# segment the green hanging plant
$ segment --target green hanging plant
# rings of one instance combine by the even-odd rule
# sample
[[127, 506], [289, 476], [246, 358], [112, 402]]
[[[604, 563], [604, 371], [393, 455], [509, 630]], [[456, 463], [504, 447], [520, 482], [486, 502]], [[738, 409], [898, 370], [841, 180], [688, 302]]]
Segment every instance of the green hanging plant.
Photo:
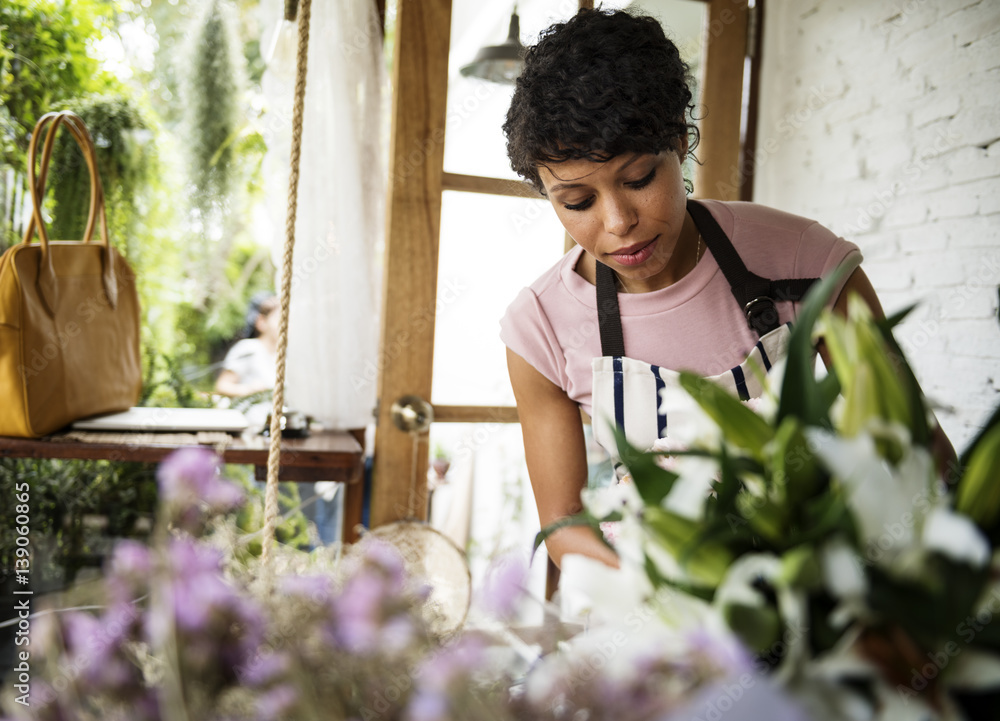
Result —
[[[127, 254], [127, 243], [137, 215], [136, 200], [148, 179], [149, 167], [147, 148], [138, 131], [147, 130], [147, 124], [133, 101], [123, 96], [100, 95], [66, 103], [63, 108], [73, 111], [83, 119], [94, 141], [100, 175], [106, 198], [105, 202], [113, 244]], [[48, 182], [55, 204], [50, 234], [53, 239], [79, 239], [83, 236], [90, 199], [90, 178], [82, 153], [65, 131], [61, 131], [62, 136], [54, 151]]]
[[188, 148], [191, 181], [194, 186], [194, 205], [205, 215], [224, 206], [229, 192], [233, 189], [237, 168], [234, 144], [242, 124], [239, 116], [242, 67], [236, 60], [235, 53], [238, 43], [231, 25], [228, 6], [220, 0], [213, 0], [200, 20], [193, 35], [186, 87], [186, 122], [189, 127]]

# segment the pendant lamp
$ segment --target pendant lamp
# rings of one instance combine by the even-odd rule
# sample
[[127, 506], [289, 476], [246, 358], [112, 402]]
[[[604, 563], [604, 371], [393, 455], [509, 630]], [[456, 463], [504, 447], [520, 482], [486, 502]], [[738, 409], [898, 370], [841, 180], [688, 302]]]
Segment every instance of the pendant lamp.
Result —
[[476, 77], [498, 83], [513, 84], [523, 68], [523, 56], [525, 49], [519, 38], [519, 19], [515, 5], [510, 22], [508, 37], [502, 44], [491, 46], [485, 46], [479, 50], [474, 60], [460, 69], [462, 75], [468, 77]]

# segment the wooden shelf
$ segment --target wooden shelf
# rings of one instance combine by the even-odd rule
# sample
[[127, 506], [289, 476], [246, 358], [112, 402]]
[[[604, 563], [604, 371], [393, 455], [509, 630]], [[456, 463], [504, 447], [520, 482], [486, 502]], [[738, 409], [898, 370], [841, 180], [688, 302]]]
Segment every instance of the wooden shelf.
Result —
[[[0, 437], [0, 457], [46, 459], [107, 460], [121, 462], [158, 463], [175, 450], [199, 445], [192, 433], [190, 443], [179, 442], [174, 433], [166, 443], [148, 442], [149, 433], [133, 434], [141, 442], [129, 440], [129, 434], [108, 433], [108, 442], [86, 442], [66, 438], [63, 433], [36, 439]], [[282, 443], [279, 479], [298, 482], [335, 481], [352, 484], [360, 482], [363, 468], [363, 450], [357, 439], [347, 431], [322, 431], [303, 439], [286, 439]], [[220, 453], [225, 463], [255, 465], [257, 478], [265, 478], [269, 441], [264, 436], [246, 438], [236, 436]]]

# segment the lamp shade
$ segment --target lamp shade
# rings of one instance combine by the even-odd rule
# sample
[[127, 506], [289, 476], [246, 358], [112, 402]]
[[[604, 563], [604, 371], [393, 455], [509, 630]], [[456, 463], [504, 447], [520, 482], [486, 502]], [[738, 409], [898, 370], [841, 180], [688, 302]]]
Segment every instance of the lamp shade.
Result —
[[519, 19], [516, 10], [511, 17], [508, 36], [504, 42], [498, 45], [482, 47], [473, 61], [459, 69], [462, 75], [468, 77], [476, 77], [494, 82], [512, 84], [520, 73], [523, 67], [523, 56], [525, 49], [519, 38]]

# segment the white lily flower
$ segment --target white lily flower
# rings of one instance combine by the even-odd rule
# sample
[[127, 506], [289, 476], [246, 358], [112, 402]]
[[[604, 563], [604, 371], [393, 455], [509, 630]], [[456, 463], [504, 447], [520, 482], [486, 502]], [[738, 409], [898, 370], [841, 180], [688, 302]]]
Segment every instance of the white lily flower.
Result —
[[581, 498], [584, 506], [594, 517], [603, 518], [619, 510], [624, 516], [635, 515], [642, 510], [644, 503], [634, 483], [628, 482], [621, 482], [614, 485], [602, 488], [584, 489], [581, 493]]
[[661, 623], [669, 628], [686, 632], [696, 628], [720, 637], [731, 637], [732, 633], [717, 609], [705, 600], [678, 590], [668, 585], [657, 589], [650, 605]]
[[653, 564], [660, 575], [669, 580], [686, 583], [692, 581], [672, 552], [662, 545], [660, 541], [647, 535], [643, 548], [646, 555]]
[[[704, 505], [711, 491], [711, 485], [719, 475], [719, 464], [713, 457], [687, 456], [674, 457], [660, 456], [656, 459], [658, 465], [679, 475], [678, 479], [671, 490], [663, 500], [662, 507], [692, 520], [702, 520], [704, 513]], [[650, 449], [653, 452], [668, 452], [686, 449], [674, 436], [657, 440]]]
[[781, 559], [771, 554], [747, 554], [738, 558], [731, 566], [715, 594], [714, 603], [718, 609], [730, 604], [735, 603], [748, 606], [760, 606], [764, 604], [764, 599], [760, 591], [752, 586], [759, 577], [768, 580], [778, 578], [782, 569]]
[[714, 449], [720, 447], [722, 438], [720, 428], [704, 411], [691, 395], [679, 385], [668, 384], [660, 392], [661, 403], [660, 412], [668, 413], [667, 424], [667, 433], [676, 448], [703, 448]]
[[565, 554], [562, 559], [559, 594], [561, 599], [563, 619], [593, 618], [596, 622], [611, 623], [619, 622], [635, 612], [651, 597], [653, 589], [642, 567], [625, 562], [619, 569], [612, 568], [597, 560], [578, 554]]
[[937, 507], [931, 511], [926, 520], [923, 531], [923, 543], [927, 549], [939, 552], [955, 561], [967, 563], [975, 568], [980, 568], [989, 563], [991, 555], [989, 543], [978, 527], [967, 517], [944, 507]]
[[951, 662], [954, 666], [951, 671], [950, 680], [948, 685], [952, 688], [971, 691], [997, 690], [1000, 686], [1000, 658], [985, 651], [974, 648], [964, 648]]
[[862, 569], [857, 552], [841, 537], [824, 544], [821, 554], [821, 563], [824, 585], [833, 597], [839, 599], [847, 599], [861, 597], [867, 593], [867, 581]]
[[712, 483], [718, 475], [718, 465], [713, 459], [698, 457], [686, 457], [678, 460], [675, 470], [680, 476], [662, 502], [662, 507], [686, 518], [700, 521], [704, 516], [705, 504], [710, 494]]
[[901, 551], [915, 547], [929, 505], [917, 501], [926, 498], [933, 475], [933, 461], [925, 449], [910, 447], [897, 466], [893, 467], [878, 454], [874, 440], [869, 434], [862, 433], [852, 438], [844, 438], [817, 428], [808, 428], [805, 432], [811, 447], [839, 482], [846, 488], [848, 504], [859, 524], [864, 547], [879, 549], [878, 560], [883, 563], [891, 562]]

